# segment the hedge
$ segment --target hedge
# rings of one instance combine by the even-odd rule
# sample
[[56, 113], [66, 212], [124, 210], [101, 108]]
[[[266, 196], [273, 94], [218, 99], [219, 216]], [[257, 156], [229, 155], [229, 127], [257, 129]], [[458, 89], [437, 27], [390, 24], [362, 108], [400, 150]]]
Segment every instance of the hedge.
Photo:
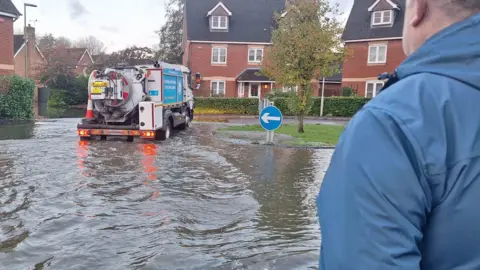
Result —
[[0, 93], [0, 119], [20, 119], [18, 120], [31, 119], [34, 117], [34, 96], [35, 84], [32, 79], [26, 79], [16, 75], [11, 76], [0, 76], [0, 82], [2, 90]]
[[[244, 98], [211, 98], [195, 97], [195, 107], [195, 114], [220, 114], [243, 115], [258, 115], [258, 99]], [[324, 116], [343, 117], [351, 117], [371, 99], [360, 97], [326, 97], [324, 100]], [[295, 115], [288, 107], [288, 98], [284, 97], [277, 97], [273, 99], [275, 106], [279, 108], [284, 115], [290, 116]], [[320, 109], [321, 99], [315, 96], [313, 106], [308, 116], [320, 116]]]
[[52, 89], [48, 102], [49, 106], [54, 107], [66, 107], [76, 105], [82, 105], [87, 103], [88, 97], [88, 77], [84, 76], [75, 77], [67, 76], [61, 76], [59, 75], [54, 82], [49, 82], [48, 87]]

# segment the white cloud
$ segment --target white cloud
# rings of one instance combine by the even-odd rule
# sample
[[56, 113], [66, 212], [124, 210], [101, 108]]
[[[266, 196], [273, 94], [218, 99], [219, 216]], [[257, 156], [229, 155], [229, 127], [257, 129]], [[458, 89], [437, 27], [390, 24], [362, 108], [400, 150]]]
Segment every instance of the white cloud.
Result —
[[[51, 33], [55, 36], [64, 36], [74, 40], [84, 36], [93, 35], [105, 43], [109, 52], [119, 50], [134, 45], [151, 47], [158, 42], [158, 37], [155, 33], [165, 22], [164, 0], [138, 0], [133, 2], [129, 0], [11, 0], [23, 15], [25, 2], [37, 5], [37, 8], [27, 7], [27, 22], [35, 26], [37, 35], [42, 35], [46, 33]], [[353, 0], [339, 0], [341, 9], [347, 12], [343, 19], [348, 17]], [[23, 28], [25, 17], [21, 16], [14, 26], [17, 32]]]

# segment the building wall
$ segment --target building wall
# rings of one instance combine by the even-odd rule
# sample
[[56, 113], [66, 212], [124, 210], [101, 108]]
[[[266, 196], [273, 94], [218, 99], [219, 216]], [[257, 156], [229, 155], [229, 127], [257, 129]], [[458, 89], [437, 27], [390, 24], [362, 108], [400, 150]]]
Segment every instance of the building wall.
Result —
[[0, 75], [9, 75], [14, 73], [14, 53], [13, 55], [14, 47], [13, 18], [0, 16]]
[[35, 31], [33, 27], [28, 27], [27, 30], [28, 39], [30, 40], [27, 45], [22, 48], [17, 54], [14, 59], [15, 67], [15, 73], [20, 76], [25, 76], [25, 52], [28, 46], [27, 64], [28, 68], [27, 73], [30, 78], [38, 79], [38, 76], [41, 70], [42, 65], [45, 64], [44, 60], [39, 52], [35, 47], [35, 43], [31, 41], [35, 39]]
[[[188, 63], [192, 74], [199, 72], [202, 79], [202, 84], [200, 89], [194, 92], [196, 96], [210, 96], [210, 85], [212, 80], [224, 80], [226, 83], [226, 96], [231, 97], [237, 97], [237, 87], [236, 80], [237, 76], [247, 68], [250, 67], [258, 67], [262, 64], [248, 63], [248, 51], [249, 47], [262, 48], [264, 49], [264, 58], [266, 45], [230, 44], [188, 43], [187, 44], [188, 48], [184, 51], [189, 52], [187, 56], [184, 60], [184, 64]], [[227, 47], [226, 64], [212, 64], [212, 48], [216, 46]]]
[[[344, 61], [343, 70], [342, 87], [350, 87], [355, 90], [359, 96], [365, 96], [366, 81], [376, 81], [379, 74], [386, 72], [392, 73], [401, 63], [406, 57], [403, 51], [402, 44], [402, 40], [389, 40], [387, 41], [372, 41], [366, 42], [346, 43], [346, 47], [348, 54]], [[374, 44], [387, 44], [387, 52], [386, 63], [382, 64], [368, 64], [368, 54], [369, 46]]]

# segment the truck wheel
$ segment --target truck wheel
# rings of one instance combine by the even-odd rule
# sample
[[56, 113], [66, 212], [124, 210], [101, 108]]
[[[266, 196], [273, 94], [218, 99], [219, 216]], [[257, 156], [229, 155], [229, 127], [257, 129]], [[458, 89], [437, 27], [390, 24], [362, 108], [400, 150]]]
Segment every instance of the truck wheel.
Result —
[[170, 138], [171, 132], [171, 122], [167, 120], [165, 130], [160, 130], [156, 131], [156, 139], [162, 141], [167, 139]]
[[188, 112], [185, 117], [185, 123], [182, 124], [177, 127], [181, 130], [184, 130], [188, 128], [188, 126], [189, 128], [192, 120], [190, 116], [190, 112]]
[[127, 136], [127, 142], [133, 142], [134, 140], [134, 136]]

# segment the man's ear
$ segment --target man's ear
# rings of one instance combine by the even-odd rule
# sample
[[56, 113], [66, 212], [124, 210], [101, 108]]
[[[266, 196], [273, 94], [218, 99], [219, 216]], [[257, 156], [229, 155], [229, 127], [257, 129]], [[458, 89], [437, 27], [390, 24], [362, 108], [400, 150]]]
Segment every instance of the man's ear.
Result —
[[413, 27], [417, 27], [425, 18], [427, 14], [428, 8], [428, 0], [408, 0], [410, 6], [409, 7], [411, 14], [409, 21], [405, 23], [409, 24]]

